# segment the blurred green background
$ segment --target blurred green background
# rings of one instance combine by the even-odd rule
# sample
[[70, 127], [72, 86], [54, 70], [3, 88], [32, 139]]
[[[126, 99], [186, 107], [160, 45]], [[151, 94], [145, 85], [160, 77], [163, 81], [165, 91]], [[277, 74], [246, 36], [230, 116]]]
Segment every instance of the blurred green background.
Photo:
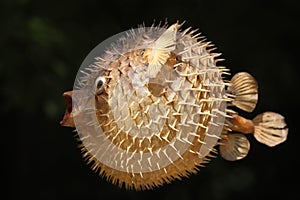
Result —
[[[61, 1], [45, 0], [1, 0], [0, 5], [0, 90], [0, 109], [1, 123], [4, 128], [1, 132], [1, 177], [5, 199], [97, 199], [212, 199], [260, 199], [280, 197], [291, 199], [298, 194], [299, 184], [299, 137], [299, 88], [300, 84], [299, 73], [299, 50], [300, 42], [299, 19], [300, 7], [298, 2], [293, 0], [261, 2], [252, 0], [208, 1], [199, 0], [145, 1], [132, 0], [128, 1], [79, 1], [65, 0]], [[247, 158], [237, 162], [228, 162], [219, 157], [214, 159], [195, 175], [151, 191], [137, 192], [120, 189], [96, 175], [83, 160], [72, 130], [59, 125], [65, 110], [65, 103], [61, 95], [64, 91], [72, 89], [74, 79], [81, 63], [91, 50], [108, 37], [143, 23], [150, 26], [155, 18], [156, 22], [168, 19], [169, 23], [186, 21], [184, 28], [192, 27], [197, 28], [215, 44], [226, 60], [222, 63], [230, 68], [233, 74], [239, 71], [248, 71], [256, 78], [259, 84], [260, 99], [255, 112], [246, 115], [251, 118], [262, 112], [270, 110], [280, 113], [285, 116], [289, 129], [289, 135], [286, 142], [274, 148], [270, 148], [260, 144], [250, 137], [251, 149]]]

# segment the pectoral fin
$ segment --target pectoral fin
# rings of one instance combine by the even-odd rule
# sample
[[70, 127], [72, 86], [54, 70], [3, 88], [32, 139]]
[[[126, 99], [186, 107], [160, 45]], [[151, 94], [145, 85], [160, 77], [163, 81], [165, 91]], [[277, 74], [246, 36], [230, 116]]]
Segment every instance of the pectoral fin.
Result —
[[256, 106], [258, 99], [258, 86], [256, 80], [248, 73], [245, 72], [241, 72], [234, 75], [231, 80], [231, 84], [228, 88], [228, 90], [234, 97], [232, 104], [241, 109], [248, 112], [252, 112]]
[[145, 55], [148, 59], [149, 64], [148, 69], [148, 73], [150, 78], [152, 78], [156, 77], [156, 76], [160, 70], [163, 64], [165, 64], [170, 56], [171, 51], [175, 50], [176, 44], [176, 38], [177, 30], [180, 26], [176, 23], [171, 26], [154, 42], [153, 46], [145, 51]]
[[254, 136], [256, 139], [258, 141], [271, 147], [275, 146], [283, 142], [287, 139], [288, 129], [284, 120], [284, 117], [279, 114], [272, 112], [266, 112], [257, 116], [253, 119], [254, 127]]
[[219, 148], [221, 156], [225, 159], [229, 161], [234, 161], [239, 160], [247, 156], [248, 153], [250, 148], [250, 144], [248, 140], [245, 135], [236, 133], [230, 133], [223, 136], [225, 137], [220, 140], [221, 144]]

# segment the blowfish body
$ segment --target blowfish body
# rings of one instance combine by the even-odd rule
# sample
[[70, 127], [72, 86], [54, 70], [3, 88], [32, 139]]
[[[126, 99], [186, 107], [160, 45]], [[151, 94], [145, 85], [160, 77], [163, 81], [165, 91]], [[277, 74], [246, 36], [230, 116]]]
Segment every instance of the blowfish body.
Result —
[[243, 159], [247, 154], [251, 146], [245, 134], [253, 134], [258, 141], [269, 146], [274, 146], [286, 140], [288, 130], [282, 116], [276, 113], [268, 112], [259, 115], [252, 120], [246, 119], [238, 115], [236, 111], [230, 110], [234, 106], [248, 112], [253, 112], [258, 99], [258, 88], [256, 80], [249, 73], [241, 72], [233, 76], [230, 81], [224, 80], [223, 76], [228, 74], [228, 68], [217, 66], [219, 54], [213, 52], [213, 45], [189, 30], [180, 31], [180, 24], [176, 23], [169, 27], [152, 27], [148, 29], [143, 27], [128, 32], [126, 36], [119, 39], [100, 57], [96, 57], [94, 64], [81, 70], [73, 91], [63, 93], [68, 106], [61, 125], [66, 126], [76, 127], [84, 154], [88, 161], [93, 163], [93, 169], [98, 171], [114, 184], [137, 190], [144, 189], [149, 189], [197, 172], [198, 168], [208, 161], [211, 155], [216, 152], [215, 147], [219, 145], [219, 151], [222, 157], [231, 161]]

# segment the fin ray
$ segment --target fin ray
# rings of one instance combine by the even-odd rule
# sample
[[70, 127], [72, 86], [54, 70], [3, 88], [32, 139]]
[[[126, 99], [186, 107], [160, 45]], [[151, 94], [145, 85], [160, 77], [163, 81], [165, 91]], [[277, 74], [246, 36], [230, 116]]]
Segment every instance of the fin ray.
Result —
[[145, 53], [148, 58], [149, 65], [147, 70], [150, 78], [154, 78], [157, 75], [161, 68], [163, 64], [165, 64], [170, 55], [171, 51], [175, 50], [176, 44], [176, 39], [177, 29], [178, 29], [180, 25], [176, 23], [171, 26], [155, 41], [153, 47], [145, 51]]
[[250, 144], [248, 140], [245, 135], [236, 133], [230, 133], [226, 135], [221, 139], [220, 152], [221, 156], [225, 159], [229, 161], [234, 161], [239, 160], [247, 156], [248, 153], [250, 149]]
[[254, 136], [256, 140], [271, 147], [275, 146], [283, 142], [287, 139], [288, 129], [284, 120], [284, 117], [279, 114], [272, 112], [266, 112], [257, 116], [252, 120], [255, 126]]
[[242, 72], [235, 74], [232, 78], [230, 82], [232, 84], [228, 87], [228, 91], [232, 93], [235, 97], [232, 102], [232, 104], [241, 109], [248, 112], [252, 112], [256, 106], [258, 99], [258, 86], [256, 81], [249, 73], [245, 72]]

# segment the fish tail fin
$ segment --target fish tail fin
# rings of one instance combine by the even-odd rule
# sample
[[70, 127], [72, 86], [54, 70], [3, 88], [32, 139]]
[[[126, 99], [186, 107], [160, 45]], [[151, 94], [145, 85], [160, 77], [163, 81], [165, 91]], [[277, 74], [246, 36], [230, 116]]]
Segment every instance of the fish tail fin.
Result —
[[233, 95], [233, 99], [232, 104], [241, 109], [248, 112], [252, 112], [255, 108], [258, 100], [258, 86], [256, 81], [255, 78], [248, 73], [246, 72], [241, 72], [236, 74], [231, 78], [230, 85], [227, 90]]
[[271, 147], [275, 146], [283, 142], [287, 139], [288, 129], [285, 122], [284, 117], [277, 113], [271, 112], [267, 112], [260, 114], [257, 116], [252, 120], [254, 124], [254, 136], [256, 140]]
[[221, 156], [225, 159], [229, 161], [234, 161], [239, 160], [247, 156], [248, 153], [250, 149], [250, 144], [248, 140], [245, 135], [237, 133], [230, 133], [224, 135], [220, 142], [221, 142], [219, 149], [220, 151]]

